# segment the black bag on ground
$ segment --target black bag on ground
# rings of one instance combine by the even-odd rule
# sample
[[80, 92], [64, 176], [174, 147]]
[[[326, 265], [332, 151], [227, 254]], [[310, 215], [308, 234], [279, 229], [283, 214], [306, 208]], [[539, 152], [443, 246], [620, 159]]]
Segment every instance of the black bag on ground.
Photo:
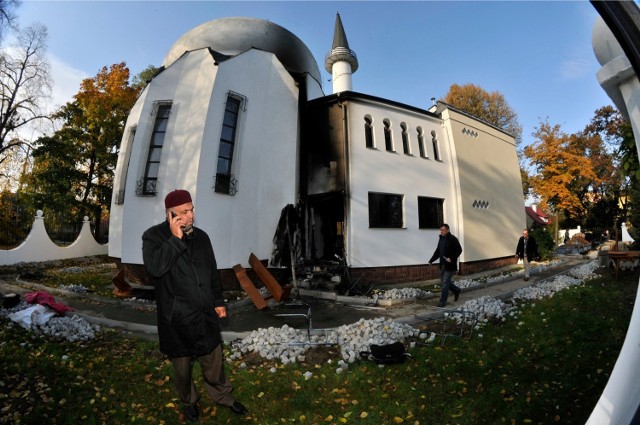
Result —
[[397, 341], [391, 344], [382, 345], [370, 344], [370, 351], [361, 351], [360, 354], [363, 359], [370, 359], [379, 364], [392, 364], [404, 362], [407, 357], [411, 357], [410, 354], [405, 351], [405, 345], [401, 342]]

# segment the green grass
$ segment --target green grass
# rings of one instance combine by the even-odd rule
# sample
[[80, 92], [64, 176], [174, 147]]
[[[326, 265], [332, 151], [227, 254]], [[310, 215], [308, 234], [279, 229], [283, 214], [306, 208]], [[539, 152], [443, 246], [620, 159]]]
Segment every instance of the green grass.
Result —
[[[626, 273], [616, 282], [608, 275], [564, 291], [549, 299], [522, 305], [517, 318], [485, 326], [471, 339], [448, 339], [444, 346], [420, 346], [411, 350], [413, 358], [400, 365], [380, 367], [370, 362], [358, 361], [340, 374], [336, 373], [337, 365], [321, 360], [304, 364], [283, 366], [267, 361], [245, 359], [228, 363], [228, 373], [236, 387], [234, 395], [250, 409], [250, 416], [238, 419], [227, 409], [216, 406], [204, 393], [200, 379], [196, 383], [201, 393], [202, 423], [305, 424], [525, 424], [584, 424], [606, 384], [623, 342], [632, 309], [639, 277], [637, 273]], [[170, 363], [158, 352], [156, 343], [126, 337], [114, 331], [102, 331], [95, 340], [81, 344], [55, 341], [36, 337], [6, 320], [0, 320], [0, 423], [46, 424], [175, 424], [182, 423], [179, 403], [172, 385]], [[303, 375], [308, 370], [314, 374], [308, 381]], [[240, 369], [242, 360], [249, 365]], [[276, 366], [275, 374], [268, 370]]]

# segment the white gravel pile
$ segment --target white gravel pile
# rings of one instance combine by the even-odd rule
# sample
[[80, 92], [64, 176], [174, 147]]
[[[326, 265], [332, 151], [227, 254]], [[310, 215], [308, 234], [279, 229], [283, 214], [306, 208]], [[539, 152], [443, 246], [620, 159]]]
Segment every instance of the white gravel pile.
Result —
[[334, 340], [340, 343], [342, 359], [346, 362], [351, 363], [357, 359], [361, 351], [368, 351], [371, 344], [382, 345], [389, 344], [397, 341], [404, 342], [408, 339], [418, 337], [425, 339], [426, 335], [409, 325], [393, 321], [392, 319], [381, 317], [369, 320], [361, 319], [353, 324], [340, 326], [335, 332]]
[[[475, 299], [466, 302], [459, 310], [469, 312], [467, 316], [459, 313], [454, 313], [450, 315], [452, 319], [469, 323], [475, 318], [479, 327], [493, 319], [504, 320], [508, 318], [515, 318], [519, 313], [516, 305], [518, 301], [531, 301], [553, 297], [554, 294], [568, 288], [584, 284], [584, 280], [596, 277], [594, 271], [598, 266], [597, 261], [593, 260], [587, 263], [571, 269], [567, 271], [567, 275], [561, 275], [556, 277], [551, 281], [544, 281], [534, 285], [516, 290], [512, 298], [515, 304], [507, 304], [498, 299], [489, 296], [485, 296]], [[537, 267], [549, 267], [546, 264]]]
[[593, 272], [598, 268], [598, 260], [592, 260], [587, 263], [571, 269], [566, 273], [570, 276], [580, 279], [590, 279], [598, 276]]
[[451, 318], [458, 321], [465, 321], [469, 323], [477, 320], [478, 325], [487, 323], [491, 320], [496, 319], [505, 321], [509, 314], [512, 311], [513, 307], [496, 298], [489, 296], [483, 296], [476, 299], [469, 300], [461, 307], [458, 310], [470, 313], [466, 315], [459, 313], [454, 313], [450, 314]]
[[388, 344], [398, 341], [404, 342], [410, 338], [426, 339], [427, 335], [409, 325], [396, 322], [391, 319], [381, 317], [369, 320], [361, 319], [353, 324], [341, 326], [334, 330], [328, 330], [325, 335], [312, 335], [310, 342], [305, 331], [298, 330], [285, 325], [280, 328], [262, 328], [255, 330], [247, 337], [238, 342], [234, 342], [231, 347], [231, 355], [226, 358], [230, 360], [236, 360], [253, 351], [266, 360], [278, 360], [284, 365], [305, 360], [304, 353], [315, 344], [333, 344], [340, 345], [342, 362], [340, 367], [344, 368], [346, 363], [352, 363], [360, 357], [360, 351], [369, 351], [370, 345], [374, 344], [381, 345]]
[[417, 288], [392, 288], [394, 289], [385, 290], [379, 294], [380, 299], [404, 299], [413, 298], [420, 299], [425, 298], [432, 294], [432, 291], [427, 291]]
[[457, 287], [464, 289], [471, 288], [477, 286], [481, 284], [479, 281], [471, 279], [460, 279], [462, 280], [457, 280], [454, 282]]
[[555, 277], [553, 281], [547, 281], [525, 288], [521, 288], [514, 292], [513, 299], [516, 300], [536, 300], [546, 298], [550, 298], [554, 296], [554, 294], [570, 287], [584, 284], [584, 280], [564, 275]]
[[574, 286], [578, 286], [584, 284], [585, 280], [596, 277], [594, 270], [599, 267], [596, 260], [592, 260], [582, 265], [568, 270], [566, 275], [557, 276], [551, 281], [544, 281], [526, 288], [522, 288], [514, 292], [513, 300], [534, 300], [553, 297], [555, 293]]
[[76, 293], [87, 293], [89, 289], [82, 285], [72, 284], [68, 285], [60, 285], [59, 289], [60, 289]]
[[[32, 323], [28, 329], [36, 335], [43, 336], [58, 340], [65, 340], [71, 342], [78, 342], [87, 341], [95, 338], [97, 332], [101, 330], [100, 325], [92, 325], [84, 319], [76, 315], [71, 316], [55, 316], [51, 318], [45, 323], [40, 325]], [[8, 317], [10, 314], [25, 310], [33, 305], [21, 300], [16, 306], [10, 309], [0, 309], [0, 317]], [[9, 324], [13, 325], [14, 321]]]
[[70, 342], [81, 342], [90, 340], [96, 338], [96, 332], [100, 332], [100, 327], [96, 325], [92, 325], [82, 318], [76, 315], [70, 317], [66, 316], [57, 316], [50, 319], [43, 325], [36, 326], [32, 326], [33, 333], [40, 334], [55, 339], [62, 340], [66, 340]]

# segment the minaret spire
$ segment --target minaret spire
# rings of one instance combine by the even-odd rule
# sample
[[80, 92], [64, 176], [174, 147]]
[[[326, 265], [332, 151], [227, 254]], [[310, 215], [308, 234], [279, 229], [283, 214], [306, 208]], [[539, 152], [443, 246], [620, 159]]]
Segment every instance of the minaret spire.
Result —
[[352, 90], [352, 74], [358, 70], [358, 62], [356, 54], [349, 47], [346, 35], [339, 13], [337, 13], [336, 17], [332, 50], [327, 54], [325, 62], [325, 69], [332, 74], [333, 86], [333, 93]]

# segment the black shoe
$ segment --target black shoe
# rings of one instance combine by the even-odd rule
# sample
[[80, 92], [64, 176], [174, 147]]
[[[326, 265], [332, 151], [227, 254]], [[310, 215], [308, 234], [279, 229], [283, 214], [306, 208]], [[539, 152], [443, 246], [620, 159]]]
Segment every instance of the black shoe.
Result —
[[529, 277], [523, 277], [525, 278], [522, 280], [527, 281], [529, 280]]
[[183, 406], [183, 412], [187, 419], [194, 422], [198, 420], [199, 418], [199, 410], [197, 406], [197, 404], [188, 404]]
[[234, 401], [233, 405], [228, 406], [231, 411], [235, 414], [244, 416], [248, 414], [248, 410], [247, 409], [244, 405], [237, 401]]
[[439, 302], [437, 305], [438, 307], [442, 307], [441, 308], [446, 306], [446, 303]]
[[454, 301], [458, 301], [461, 291], [460, 289], [454, 292]]

